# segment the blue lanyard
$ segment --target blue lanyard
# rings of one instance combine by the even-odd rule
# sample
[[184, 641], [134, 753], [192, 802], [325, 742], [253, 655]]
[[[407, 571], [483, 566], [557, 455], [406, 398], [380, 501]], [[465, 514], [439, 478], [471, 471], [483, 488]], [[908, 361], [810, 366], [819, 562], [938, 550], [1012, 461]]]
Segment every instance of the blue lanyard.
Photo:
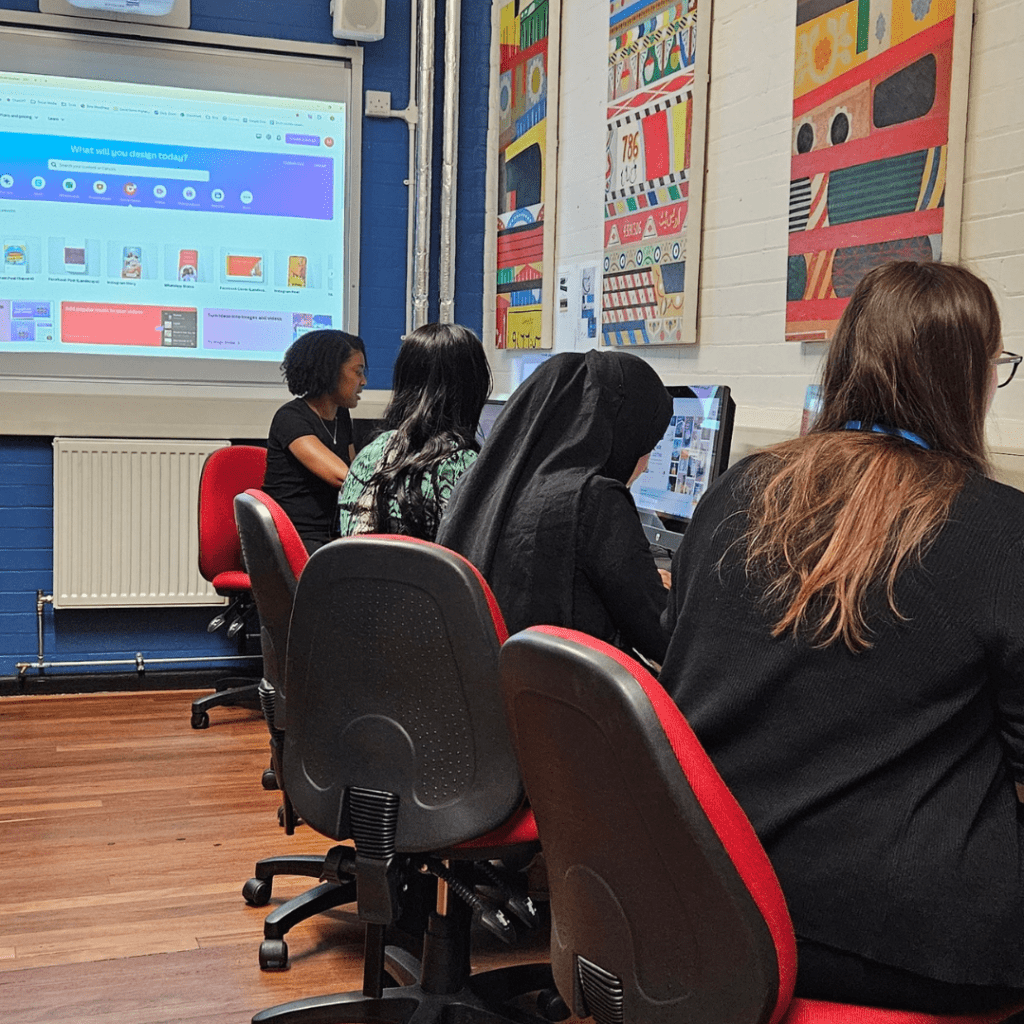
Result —
[[845, 430], [870, 430], [871, 432], [900, 437], [926, 450], [930, 450], [930, 446], [918, 435], [903, 429], [875, 423], [871, 424], [869, 428], [862, 425], [862, 421], [847, 421], [844, 427]]

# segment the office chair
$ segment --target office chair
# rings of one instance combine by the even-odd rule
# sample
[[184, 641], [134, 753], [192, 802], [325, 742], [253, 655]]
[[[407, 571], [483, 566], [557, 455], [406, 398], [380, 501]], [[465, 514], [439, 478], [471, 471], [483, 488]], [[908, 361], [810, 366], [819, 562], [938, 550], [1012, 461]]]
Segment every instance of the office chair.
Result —
[[[538, 849], [532, 814], [525, 807], [498, 686], [498, 651], [507, 633], [495, 600], [475, 568], [458, 554], [431, 543], [399, 536], [344, 537], [313, 553], [299, 580], [293, 608], [286, 663], [287, 710], [283, 766], [285, 787], [304, 822], [327, 837], [355, 842], [334, 847], [327, 855], [323, 876], [331, 882], [356, 877], [358, 914], [366, 928], [363, 991], [306, 999], [264, 1010], [252, 1017], [254, 1024], [374, 1020], [400, 1024], [475, 1018], [498, 1024], [510, 999], [551, 988], [550, 966], [533, 964], [470, 976], [470, 927], [474, 919], [506, 939], [514, 934], [513, 916], [531, 925], [536, 911], [510, 875], [496, 875], [494, 861], [522, 868]], [[422, 873], [438, 878], [437, 909], [427, 919], [421, 963], [385, 943], [385, 931], [406, 912], [407, 885]]]
[[556, 987], [577, 1017], [592, 1017], [600, 1024], [938, 1024], [987, 1024], [1008, 1018], [1012, 1011], [952, 1017], [792, 998], [796, 972], [796, 942], [781, 888], [756, 834], [674, 703], [644, 668], [615, 648], [578, 632], [552, 627], [533, 627], [510, 638], [501, 652], [501, 678], [510, 728], [544, 848], [551, 902], [551, 957]]
[[[244, 649], [249, 630], [247, 624], [254, 612], [249, 580], [242, 561], [240, 543], [233, 513], [233, 498], [248, 488], [262, 486], [266, 463], [266, 449], [258, 446], [234, 445], [214, 451], [205, 461], [200, 481], [198, 510], [199, 530], [199, 568], [201, 576], [212, 584], [217, 593], [229, 598], [229, 604], [209, 622], [208, 631], [213, 632], [227, 625], [227, 636], [239, 635], [240, 648]], [[222, 680], [215, 692], [192, 701], [191, 724], [193, 729], [203, 729], [209, 726], [209, 709], [216, 706], [246, 705], [259, 708], [258, 681], [243, 677]]]
[[[284, 666], [289, 626], [297, 581], [308, 559], [307, 550], [290, 519], [278, 504], [261, 490], [251, 488], [234, 498], [234, 511], [241, 547], [260, 621], [264, 674], [259, 686], [260, 699], [271, 736], [271, 774], [275, 777], [274, 788], [281, 788], [283, 802], [281, 820], [287, 835], [294, 834], [296, 819], [287, 791], [278, 781], [283, 779], [282, 765], [286, 703], [284, 687]], [[350, 879], [343, 883], [325, 882], [273, 909], [264, 920], [264, 938], [258, 951], [261, 970], [282, 970], [289, 964], [285, 934], [297, 924], [319, 913], [355, 901], [355, 882]], [[298, 854], [265, 858], [256, 863], [255, 874], [243, 887], [243, 897], [250, 906], [265, 906], [271, 898], [274, 876], [285, 874], [319, 879], [323, 870], [324, 856]]]

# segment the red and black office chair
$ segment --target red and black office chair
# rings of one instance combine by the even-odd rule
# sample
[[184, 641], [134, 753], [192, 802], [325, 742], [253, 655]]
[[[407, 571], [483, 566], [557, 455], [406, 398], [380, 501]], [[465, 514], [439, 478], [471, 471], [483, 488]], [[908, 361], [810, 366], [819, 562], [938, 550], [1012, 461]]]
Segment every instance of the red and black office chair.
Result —
[[[234, 510], [243, 556], [260, 620], [264, 675], [259, 685], [260, 698], [270, 734], [272, 769], [276, 782], [283, 779], [282, 765], [286, 708], [284, 673], [288, 634], [297, 581], [309, 557], [306, 548], [290, 519], [277, 503], [261, 490], [251, 488], [234, 498]], [[259, 963], [263, 970], [285, 969], [288, 963], [285, 935], [294, 925], [324, 911], [355, 901], [355, 882], [349, 879], [342, 884], [327, 881], [273, 909], [264, 920], [264, 938], [259, 950]], [[243, 886], [243, 897], [251, 906], [265, 906], [272, 896], [273, 877], [283, 874], [320, 879], [323, 870], [324, 856], [297, 854], [264, 858], [256, 864], [255, 875]], [[296, 820], [286, 788], [280, 785], [283, 800], [281, 820], [287, 834], [294, 834]]]
[[[291, 612], [297, 580], [308, 559], [307, 550], [292, 522], [277, 502], [259, 488], [250, 488], [233, 498], [234, 518], [240, 542], [242, 561], [245, 567], [260, 623], [260, 643], [263, 665], [263, 676], [259, 684], [260, 701], [271, 737], [273, 784], [264, 788], [278, 788], [285, 712], [284, 663]], [[282, 822], [288, 835], [294, 833], [294, 820], [286, 798]]]
[[608, 1024], [986, 1024], [1010, 1017], [1010, 1012], [957, 1016], [939, 1016], [792, 998], [796, 971], [796, 946], [791, 922], [777, 879], [756, 834], [672, 700], [643, 667], [613, 647], [574, 631], [536, 626], [517, 634], [502, 647], [501, 676], [510, 727], [545, 853], [552, 914], [551, 955], [556, 987], [577, 1016]]
[[[240, 647], [244, 649], [254, 610], [248, 575], [242, 561], [241, 548], [233, 512], [234, 497], [249, 488], [262, 486], [266, 463], [266, 449], [258, 446], [235, 445], [215, 450], [205, 461], [200, 481], [198, 509], [199, 531], [199, 568], [201, 576], [212, 584], [217, 593], [229, 599], [229, 605], [209, 622], [208, 631], [213, 632], [225, 626], [229, 636], [239, 635]], [[191, 724], [196, 730], [209, 726], [209, 711], [211, 707], [243, 704], [254, 708], [259, 706], [258, 678], [247, 678], [222, 680], [215, 692], [192, 701]]]
[[[485, 581], [464, 558], [435, 544], [393, 536], [356, 536], [335, 541], [313, 553], [299, 580], [293, 608], [286, 663], [287, 708], [283, 767], [285, 787], [301, 819], [325, 837], [355, 842], [331, 849], [323, 873], [330, 882], [356, 877], [358, 913], [366, 928], [363, 991], [306, 999], [260, 1011], [253, 1024], [344, 1021], [431, 1022], [437, 1019], [498, 1022], [509, 999], [551, 987], [549, 965], [527, 965], [470, 976], [470, 926], [474, 917], [499, 935], [510, 935], [513, 915], [530, 922], [533, 905], [504, 878], [495, 878], [489, 860], [524, 866], [538, 848], [532, 814], [526, 809], [498, 686], [498, 652], [507, 632]], [[406, 912], [407, 885], [425, 872], [438, 879], [437, 905], [426, 923], [421, 964], [385, 943], [386, 931]], [[387, 975], [408, 984], [384, 988]]]

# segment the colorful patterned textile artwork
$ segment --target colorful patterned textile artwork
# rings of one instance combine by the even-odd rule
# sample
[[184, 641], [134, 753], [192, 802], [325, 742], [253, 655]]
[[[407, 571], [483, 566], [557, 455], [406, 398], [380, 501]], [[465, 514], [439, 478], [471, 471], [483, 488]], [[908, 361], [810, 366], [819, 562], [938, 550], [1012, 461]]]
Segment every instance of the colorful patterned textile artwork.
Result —
[[955, 0], [798, 0], [789, 219], [786, 338], [795, 341], [828, 340], [854, 288], [869, 269], [896, 260], [940, 260], [943, 255], [943, 223], [946, 192]]
[[544, 284], [545, 220], [549, 83], [548, 50], [550, 17], [558, 15], [550, 0], [502, 0], [495, 16], [499, 19], [500, 64], [498, 89], [499, 109], [496, 317], [495, 345], [499, 349], [551, 348], [550, 331], [543, 330], [542, 299]]
[[642, 2], [635, 0], [610, 0], [610, 46], [609, 51], [602, 333], [605, 345], [675, 344], [695, 342], [695, 331], [686, 329], [683, 314], [687, 259], [695, 270], [698, 262], [687, 248], [687, 235], [699, 242], [699, 227], [688, 216], [694, 111], [693, 85], [697, 38], [697, 0]]

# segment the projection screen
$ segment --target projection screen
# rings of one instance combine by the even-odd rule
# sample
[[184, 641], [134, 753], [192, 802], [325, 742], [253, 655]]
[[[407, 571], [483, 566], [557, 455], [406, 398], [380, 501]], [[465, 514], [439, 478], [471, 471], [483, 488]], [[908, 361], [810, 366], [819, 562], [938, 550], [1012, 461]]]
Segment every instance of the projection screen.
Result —
[[24, 394], [37, 382], [40, 393], [71, 397], [115, 390], [174, 397], [185, 386], [190, 401], [221, 401], [226, 389], [248, 388], [250, 397], [279, 392], [281, 354], [297, 336], [322, 326], [357, 331], [358, 205], [358, 112], [353, 109], [353, 61], [10, 26], [0, 30], [0, 388]]

